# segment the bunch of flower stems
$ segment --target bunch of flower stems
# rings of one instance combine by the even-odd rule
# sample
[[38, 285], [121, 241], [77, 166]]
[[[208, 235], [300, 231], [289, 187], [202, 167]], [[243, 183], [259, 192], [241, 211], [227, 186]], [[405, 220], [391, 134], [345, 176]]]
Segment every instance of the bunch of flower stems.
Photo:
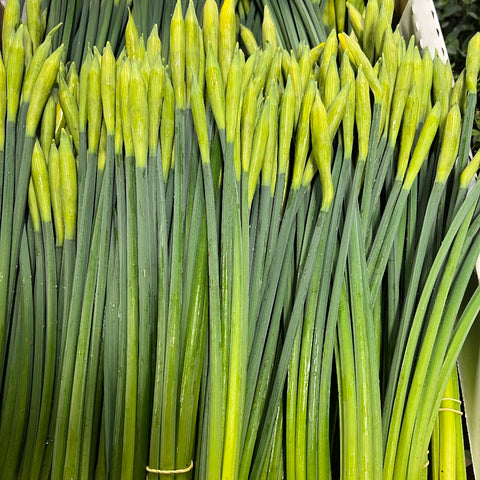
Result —
[[[302, 41], [294, 51], [283, 48], [275, 6], [264, 11], [260, 37], [243, 24], [240, 49], [235, 1], [226, 0], [220, 9], [214, 0], [204, 1], [200, 28], [194, 4], [176, 3], [170, 23], [144, 37], [138, 28], [151, 11], [129, 15], [119, 53], [108, 41], [101, 50], [83, 43], [76, 58], [70, 39], [64, 48], [66, 26], [54, 26], [44, 38], [38, 2], [27, 0], [27, 9], [38, 13], [22, 25], [18, 1], [8, 1], [3, 28], [0, 67], [0, 431], [0, 469], [3, 478], [40, 479], [164, 479], [381, 479], [466, 478], [456, 358], [480, 307], [480, 286], [471, 280], [480, 250], [480, 183], [476, 178], [480, 153], [468, 162], [480, 58], [480, 33], [469, 44], [465, 71], [453, 86], [451, 67], [391, 29], [393, 2], [342, 5], [340, 1], [325, 2], [322, 29], [330, 32], [324, 43], [310, 46]], [[85, 16], [75, 1], [77, 21]], [[169, 42], [168, 62], [161, 38]]]

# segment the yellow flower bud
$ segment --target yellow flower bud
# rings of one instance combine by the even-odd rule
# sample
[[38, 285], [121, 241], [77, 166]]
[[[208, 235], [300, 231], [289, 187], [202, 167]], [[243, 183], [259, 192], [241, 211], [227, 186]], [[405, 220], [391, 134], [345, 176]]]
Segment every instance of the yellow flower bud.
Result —
[[330, 60], [330, 63], [325, 80], [324, 89], [324, 93], [323, 97], [326, 108], [328, 109], [331, 104], [338, 94], [340, 90], [340, 80], [336, 60], [333, 56]]
[[236, 28], [235, 5], [235, 0], [224, 0], [219, 17], [219, 49], [218, 57], [223, 80], [226, 84], [228, 73], [235, 49], [236, 39]]
[[137, 167], [146, 168], [148, 152], [148, 108], [146, 87], [137, 61], [134, 59], [132, 62], [129, 89], [130, 121], [132, 132], [134, 149]]
[[170, 62], [172, 81], [175, 97], [176, 107], [180, 109], [185, 109], [186, 103], [185, 78], [185, 23], [182, 14], [181, 0], [177, 0], [176, 6], [173, 15], [170, 26]]
[[462, 107], [466, 98], [466, 69], [464, 69], [458, 77], [452, 89], [449, 102], [449, 106], [450, 108], [457, 103], [461, 107]]
[[312, 66], [317, 64], [317, 63], [320, 58], [321, 54], [322, 54], [325, 47], [325, 42], [323, 42], [318, 45], [314, 47], [310, 50], [310, 58]]
[[457, 157], [461, 133], [461, 115], [458, 105], [454, 105], [450, 110], [445, 119], [445, 127], [443, 131], [443, 135], [436, 174], [436, 182], [443, 183], [446, 181], [452, 169]]
[[328, 68], [332, 57], [336, 59], [338, 51], [338, 44], [336, 32], [335, 30], [332, 30], [328, 36], [326, 41], [321, 60], [318, 81], [318, 85], [323, 88], [326, 78]]
[[0, 56], [0, 151], [4, 151], [5, 141], [5, 128], [6, 108], [7, 100], [6, 71], [1, 55]]
[[51, 201], [55, 231], [56, 242], [59, 246], [63, 245], [64, 235], [63, 210], [60, 174], [60, 166], [59, 153], [53, 140], [50, 147], [48, 170], [49, 185], [51, 197]]
[[135, 24], [131, 10], [129, 8], [128, 15], [128, 19], [127, 24], [125, 30], [125, 42], [128, 58], [134, 58], [136, 49], [139, 37], [136, 25]]
[[[265, 85], [265, 89], [267, 92], [276, 81], [282, 82], [281, 73], [282, 63], [283, 51], [278, 47], [277, 50], [273, 57], [270, 68]], [[311, 66], [310, 71], [311, 73]]]
[[451, 92], [453, 81], [453, 77], [449, 61], [445, 65], [437, 53], [433, 62], [433, 101], [440, 101], [442, 108], [442, 112], [440, 125], [444, 125], [443, 124], [448, 112], [450, 92]]
[[77, 181], [76, 162], [69, 136], [64, 130], [61, 132], [59, 149], [60, 157], [60, 167], [61, 185], [63, 209], [63, 218], [65, 229], [65, 239], [72, 240], [75, 238], [77, 210]]
[[23, 24], [24, 29], [23, 30], [23, 36], [24, 50], [25, 54], [24, 59], [25, 69], [28, 70], [31, 61], [33, 56], [32, 45], [29, 32], [27, 26]]
[[273, 82], [269, 90], [268, 97], [270, 104], [268, 122], [268, 138], [266, 143], [265, 156], [262, 168], [262, 185], [266, 186], [271, 185], [271, 183], [274, 179], [272, 178], [276, 172], [278, 141], [278, 116], [279, 88], [277, 82]]
[[338, 129], [339, 125], [343, 118], [349, 93], [350, 87], [350, 83], [346, 83], [342, 88], [331, 104], [328, 108], [327, 112], [328, 122], [329, 136], [332, 142]]
[[33, 47], [33, 51], [35, 52], [41, 41], [43, 37], [43, 32], [41, 14], [41, 0], [30, 0], [26, 2], [27, 23]]
[[289, 75], [281, 101], [279, 123], [279, 145], [278, 150], [279, 174], [286, 174], [287, 169], [290, 156], [290, 150], [295, 118], [295, 104], [296, 100], [292, 81]]
[[312, 66], [310, 58], [310, 48], [306, 45], [298, 62], [300, 72], [302, 91], [305, 90], [309, 80], [312, 75]]
[[40, 71], [50, 52], [53, 36], [59, 28], [60, 24], [48, 34], [43, 43], [39, 45], [36, 49], [25, 75], [23, 83], [23, 102], [28, 103], [30, 102], [31, 97], [34, 85]]
[[[46, 103], [42, 116], [41, 124], [40, 129], [40, 144], [43, 152], [49, 152], [52, 139], [55, 139], [55, 129], [56, 117], [57, 103], [55, 97], [52, 93]], [[48, 158], [46, 158], [47, 164], [48, 162]]]
[[315, 80], [311, 78], [304, 94], [297, 126], [295, 141], [295, 148], [294, 163], [292, 181], [292, 189], [298, 189], [301, 183], [307, 157], [310, 137], [310, 113], [317, 91]]
[[38, 140], [36, 140], [32, 156], [31, 174], [34, 184], [37, 202], [39, 209], [42, 222], [46, 223], [51, 222], [51, 210], [50, 193], [48, 173], [43, 153]]
[[115, 152], [116, 155], [120, 155], [122, 151], [123, 147], [123, 139], [121, 109], [121, 96], [122, 94], [120, 86], [120, 73], [123, 63], [125, 56], [125, 50], [123, 50], [116, 63], [116, 80], [115, 103], [115, 132], [114, 136]]
[[340, 69], [340, 83], [342, 87], [348, 84], [350, 85], [349, 94], [347, 100], [344, 117], [342, 123], [343, 127], [344, 149], [344, 153], [347, 158], [351, 158], [353, 149], [353, 141], [355, 118], [355, 100], [356, 94], [355, 83], [355, 76], [349, 60], [348, 54], [344, 54]]
[[175, 114], [174, 97], [173, 88], [169, 77], [165, 75], [164, 86], [164, 96], [160, 128], [161, 150], [163, 173], [164, 179], [166, 182], [172, 159], [172, 151], [174, 136]]
[[158, 27], [156, 23], [152, 29], [150, 34], [147, 40], [147, 52], [149, 57], [152, 61], [156, 61], [157, 58], [161, 58], [161, 41], [158, 35]]
[[251, 56], [259, 48], [254, 35], [252, 31], [245, 26], [241, 24], [240, 27], [240, 32], [241, 38], [248, 54], [249, 55]]
[[90, 152], [97, 153], [102, 119], [101, 83], [101, 74], [100, 65], [97, 56], [94, 55], [92, 60], [88, 77], [88, 103], [87, 107], [88, 123], [88, 147]]
[[402, 188], [409, 191], [423, 163], [427, 157], [439, 126], [441, 111], [441, 106], [439, 102], [437, 102], [426, 118], [415, 147], [405, 178]]
[[26, 119], [26, 135], [30, 137], [34, 137], [43, 109], [48, 98], [56, 77], [63, 52], [64, 47], [61, 44], [47, 59], [41, 69], [34, 86]]
[[244, 93], [252, 77], [253, 73], [259, 54], [259, 50], [256, 50], [246, 61], [242, 69], [242, 93]]
[[419, 115], [421, 120], [425, 117], [430, 100], [432, 84], [433, 80], [433, 63], [432, 58], [427, 48], [423, 56], [422, 60], [423, 68], [423, 73], [421, 87], [421, 94]]
[[21, 9], [19, 0], [10, 0], [6, 2], [3, 18], [2, 31], [2, 47], [3, 55], [5, 60], [5, 64], [8, 64], [8, 58], [10, 46], [12, 42], [15, 35], [15, 32], [20, 23]]
[[400, 145], [400, 150], [397, 162], [397, 171], [396, 178], [402, 182], [407, 168], [410, 155], [419, 121], [420, 86], [416, 84], [412, 86], [412, 87], [407, 99], [402, 122], [402, 131]]
[[339, 33], [338, 38], [339, 36], [340, 43], [344, 51], [348, 50], [350, 54], [350, 59], [357, 67], [361, 66], [368, 81], [369, 81], [370, 87], [376, 98], [380, 99], [382, 95], [382, 88], [378, 79], [370, 62], [356, 41], [343, 33]]
[[355, 34], [359, 42], [363, 44], [364, 24], [364, 19], [361, 13], [357, 9], [351, 2], [347, 2], [346, 5], [348, 12], [350, 23]]
[[189, 101], [189, 96], [191, 88], [192, 78], [192, 74], [196, 75], [197, 81], [201, 80], [200, 75], [200, 68], [201, 56], [204, 55], [203, 48], [203, 40], [197, 18], [195, 12], [195, 8], [192, 0], [190, 0], [185, 17], [185, 31], [186, 61], [186, 71], [187, 93], [187, 104]]
[[466, 63], [466, 80], [467, 90], [469, 94], [475, 94], [477, 91], [477, 79], [480, 68], [480, 32], [477, 32], [470, 40], [468, 44]]
[[460, 188], [468, 188], [476, 173], [480, 166], [480, 150], [478, 150], [471, 161], [467, 165], [463, 171], [460, 176]]
[[197, 81], [195, 76], [193, 73], [192, 78], [191, 105], [192, 113], [201, 156], [203, 164], [210, 164], [210, 151], [207, 127], [205, 108], [202, 95]]
[[234, 142], [237, 122], [238, 112], [240, 108], [242, 79], [242, 71], [241, 60], [238, 45], [233, 57], [229, 73], [227, 78], [226, 93], [226, 113], [225, 117], [226, 137], [227, 142], [232, 143]]
[[393, 38], [393, 33], [390, 27], [385, 31], [382, 56], [384, 68], [386, 68], [391, 85], [394, 85], [397, 73], [397, 48], [395, 42]]
[[152, 69], [150, 76], [148, 91], [149, 135], [149, 143], [150, 155], [155, 155], [157, 149], [159, 134], [160, 117], [162, 105], [164, 77], [164, 69], [160, 57], [158, 57]]
[[225, 93], [222, 74], [218, 61], [210, 45], [207, 48], [206, 71], [205, 73], [208, 97], [219, 131], [225, 129]]
[[379, 15], [376, 24], [374, 32], [375, 42], [375, 48], [376, 56], [379, 57], [382, 50], [382, 47], [384, 40], [386, 32], [389, 28], [391, 31], [391, 22], [389, 22], [384, 4], [382, 4], [380, 8]]
[[276, 50], [277, 44], [277, 36], [275, 24], [272, 18], [268, 5], [265, 5], [264, 10], [264, 15], [262, 25], [262, 32], [263, 48], [267, 48], [266, 47], [269, 42]]
[[299, 66], [293, 54], [291, 54], [290, 63], [288, 74], [290, 76], [295, 96], [295, 124], [297, 123], [301, 105], [303, 94], [300, 71]]
[[85, 132], [87, 125], [87, 109], [89, 92], [88, 81], [88, 77], [90, 69], [91, 64], [93, 57], [90, 51], [87, 54], [83, 64], [80, 71], [79, 92], [79, 126], [80, 132]]
[[358, 145], [359, 159], [365, 161], [368, 153], [371, 122], [372, 112], [371, 114], [370, 95], [370, 91], [368, 82], [361, 68], [359, 68], [356, 79], [355, 93], [356, 107], [355, 111], [358, 140]]
[[269, 121], [270, 102], [268, 98], [263, 106], [255, 128], [252, 145], [252, 155], [249, 167], [248, 184], [248, 205], [251, 206], [265, 156], [266, 146], [268, 138], [269, 128], [268, 119]]
[[241, 148], [242, 168], [244, 172], [248, 172], [249, 170], [252, 147], [252, 142], [255, 125], [255, 120], [257, 107], [258, 93], [256, 90], [253, 78], [250, 82], [247, 88], [243, 99], [241, 127]]
[[399, 131], [407, 97], [410, 89], [412, 78], [413, 63], [414, 43], [410, 41], [407, 52], [399, 67], [392, 100], [389, 136], [389, 142], [392, 146], [395, 144]]
[[372, 64], [374, 62], [375, 34], [379, 12], [379, 8], [377, 0], [369, 0], [366, 5], [365, 12], [364, 30], [363, 41], [363, 49], [367, 57]]
[[104, 119], [108, 135], [114, 135], [115, 115], [115, 98], [116, 62], [109, 41], [107, 44], [103, 51], [103, 56], [101, 70], [101, 95]]
[[333, 199], [333, 184], [331, 174], [331, 162], [332, 148], [330, 138], [328, 132], [328, 119], [326, 109], [322, 102], [319, 94], [317, 93], [311, 109], [311, 119], [310, 124], [312, 139], [312, 154], [320, 174], [320, 178], [322, 186], [322, 211], [328, 210]]
[[219, 40], [219, 19], [217, 3], [213, 0], [206, 0], [204, 5], [203, 14], [203, 31], [205, 50], [210, 45], [212, 49], [216, 56], [218, 56]]
[[62, 110], [65, 116], [66, 124], [73, 138], [76, 150], [79, 151], [79, 114], [77, 104], [66, 83], [62, 75], [58, 74], [59, 94], [59, 99]]
[[15, 123], [18, 110], [21, 89], [22, 85], [24, 69], [24, 60], [25, 52], [23, 42], [23, 25], [20, 26], [14, 36], [9, 48], [8, 59], [6, 68], [7, 82], [7, 120]]

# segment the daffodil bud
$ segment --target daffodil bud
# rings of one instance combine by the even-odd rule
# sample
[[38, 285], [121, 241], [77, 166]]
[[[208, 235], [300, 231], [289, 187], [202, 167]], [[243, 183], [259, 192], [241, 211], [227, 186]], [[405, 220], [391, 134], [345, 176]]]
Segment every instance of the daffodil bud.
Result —
[[338, 44], [336, 32], [335, 30], [332, 30], [328, 36], [326, 41], [321, 60], [318, 81], [320, 88], [323, 88], [326, 78], [328, 68], [332, 57], [336, 59], [338, 51]]
[[480, 68], [480, 32], [477, 32], [470, 40], [468, 44], [467, 54], [466, 61], [466, 82], [467, 90], [469, 94], [476, 94], [477, 90], [477, 81], [478, 75]]
[[389, 135], [389, 141], [391, 145], [395, 144], [399, 132], [406, 101], [411, 84], [413, 65], [414, 44], [411, 40], [406, 54], [399, 67], [395, 87], [393, 94], [391, 112]]
[[449, 62], [444, 64], [437, 53], [433, 62], [433, 98], [435, 102], [440, 101], [442, 108], [442, 112], [440, 125], [444, 125], [443, 124], [448, 112], [450, 94], [453, 82], [453, 78]]
[[461, 133], [461, 115], [458, 105], [454, 105], [450, 110], [445, 119], [445, 127], [443, 130], [443, 136], [440, 151], [435, 181], [441, 183], [445, 183], [452, 169], [457, 157]]
[[324, 93], [323, 97], [326, 108], [328, 109], [331, 104], [338, 94], [340, 90], [340, 79], [336, 62], [335, 58], [330, 58], [330, 63], [325, 80], [324, 89]]
[[[52, 94], [47, 101], [42, 115], [40, 130], [40, 144], [43, 152], [49, 152], [50, 148], [50, 143], [55, 137], [55, 129], [56, 117], [57, 103], [53, 94]], [[48, 162], [48, 158], [46, 158], [47, 164]]]
[[347, 2], [346, 5], [351, 26], [359, 42], [363, 44], [364, 26], [364, 19], [361, 13], [357, 9], [351, 2]]
[[115, 126], [115, 98], [116, 66], [116, 62], [109, 42], [108, 41], [106, 47], [104, 48], [101, 69], [101, 97], [103, 108], [103, 114], [108, 136], [109, 135], [113, 135]]
[[[262, 169], [262, 185], [266, 186], [271, 185], [271, 183], [276, 172], [278, 141], [278, 113], [279, 91], [278, 82], [273, 82], [269, 90], [268, 97], [270, 104], [268, 122], [268, 137], [266, 145], [265, 154]], [[273, 196], [274, 191], [273, 189], [272, 194]]]
[[63, 220], [65, 228], [65, 240], [72, 240], [75, 238], [77, 211], [77, 181], [76, 162], [71, 143], [68, 135], [64, 130], [61, 132], [59, 149], [60, 159], [60, 170], [61, 186], [63, 210]]
[[303, 94], [301, 82], [301, 78], [299, 66], [292, 53], [291, 57], [289, 69], [288, 74], [291, 79], [292, 84], [295, 96], [295, 124], [297, 123], [301, 105]]
[[130, 59], [134, 57], [139, 37], [136, 25], [135, 24], [131, 10], [129, 8], [128, 15], [128, 19], [127, 24], [125, 30], [125, 42], [127, 54]]
[[453, 105], [458, 104], [461, 109], [466, 98], [466, 69], [463, 69], [461, 73], [458, 77], [452, 89], [449, 102], [450, 109]]
[[310, 54], [311, 66], [316, 65], [322, 54], [325, 47], [325, 42], [322, 42], [310, 50]]
[[242, 24], [240, 24], [240, 35], [247, 52], [249, 56], [254, 55], [252, 54], [259, 49], [258, 45], [252, 31]]
[[248, 172], [249, 170], [252, 148], [252, 142], [255, 125], [258, 95], [252, 79], [247, 88], [243, 100], [242, 111], [241, 138], [242, 168], [244, 172]]
[[420, 101], [419, 97], [420, 87], [416, 84], [413, 85], [410, 93], [407, 99], [402, 122], [402, 131], [400, 145], [400, 149], [397, 162], [397, 170], [396, 179], [402, 181], [403, 179], [407, 168], [410, 155], [419, 121], [419, 105]]
[[409, 191], [423, 163], [427, 157], [438, 129], [441, 113], [441, 106], [439, 102], [437, 102], [426, 118], [415, 147], [405, 178], [402, 188]]
[[279, 123], [279, 142], [278, 153], [279, 169], [278, 167], [279, 174], [286, 174], [287, 169], [290, 156], [290, 150], [293, 132], [295, 117], [295, 94], [291, 78], [289, 75], [281, 101]]
[[39, 209], [42, 222], [46, 223], [51, 222], [51, 206], [49, 182], [47, 167], [42, 150], [38, 141], [36, 140], [32, 156], [31, 174], [34, 184], [37, 202]]
[[170, 62], [172, 81], [175, 97], [176, 107], [180, 109], [185, 109], [186, 103], [185, 76], [185, 23], [182, 14], [181, 0], [177, 0], [176, 6], [173, 15], [170, 26]]
[[259, 54], [259, 50], [256, 50], [246, 61], [242, 69], [242, 93], [244, 93], [252, 77], [256, 62], [258, 58]]
[[460, 176], [460, 188], [464, 189], [468, 188], [476, 173], [480, 166], [480, 151], [479, 149], [472, 159], [467, 165], [463, 171]]
[[223, 80], [225, 84], [235, 48], [236, 40], [236, 31], [235, 0], [224, 0], [223, 4], [220, 11], [219, 20], [219, 46], [218, 57]]
[[40, 119], [46, 102], [48, 98], [57, 75], [64, 47], [61, 45], [47, 58], [42, 67], [35, 83], [26, 119], [26, 135], [30, 137], [34, 137]]
[[202, 95], [194, 73], [192, 77], [191, 104], [192, 114], [202, 161], [205, 165], [210, 163], [210, 151], [206, 117], [205, 108]]
[[169, 77], [165, 75], [164, 86], [164, 96], [160, 128], [161, 150], [163, 174], [164, 179], [166, 182], [172, 159], [172, 150], [174, 138], [175, 112], [174, 97], [173, 88]]
[[380, 51], [381, 53], [386, 32], [389, 28], [391, 31], [391, 22], [388, 21], [386, 10], [383, 4], [380, 8], [379, 15], [377, 20], [375, 29], [374, 33], [375, 39], [375, 50], [377, 57], [380, 56]]
[[349, 60], [348, 54], [344, 54], [340, 69], [340, 84], [342, 87], [348, 84], [350, 85], [349, 94], [347, 100], [344, 116], [342, 122], [343, 128], [344, 148], [345, 156], [351, 159], [353, 148], [353, 141], [355, 118], [355, 100], [356, 94], [355, 83], [355, 76]]
[[147, 40], [147, 53], [152, 61], [156, 61], [157, 58], [161, 58], [161, 41], [158, 35], [158, 27], [156, 23], [152, 29], [150, 34]]
[[331, 174], [331, 160], [332, 148], [330, 138], [328, 132], [328, 119], [326, 110], [321, 100], [320, 96], [317, 91], [310, 113], [311, 119], [310, 124], [312, 140], [312, 152], [315, 163], [320, 174], [320, 179], [322, 186], [322, 210], [325, 211], [329, 209], [333, 199], [333, 184]]
[[393, 33], [390, 27], [385, 31], [382, 54], [383, 62], [383, 68], [387, 68], [386, 69], [388, 73], [388, 77], [392, 85], [394, 85], [396, 79], [398, 62], [397, 49], [395, 42], [393, 38]]
[[205, 54], [201, 51], [203, 47], [203, 40], [197, 18], [195, 12], [195, 8], [192, 0], [190, 0], [185, 17], [185, 30], [186, 62], [186, 71], [187, 93], [187, 104], [189, 101], [189, 96], [191, 88], [192, 78], [193, 73], [196, 77], [198, 82], [201, 80], [199, 76], [200, 72], [200, 66], [201, 56]]
[[205, 73], [208, 97], [217, 126], [219, 130], [225, 130], [225, 93], [221, 69], [217, 59], [210, 45], [208, 45], [207, 50], [206, 69]]
[[266, 47], [269, 42], [275, 50], [277, 46], [277, 36], [275, 24], [271, 15], [270, 9], [266, 4], [264, 8], [264, 13], [262, 25], [262, 34], [263, 48], [267, 48]]
[[146, 168], [148, 152], [148, 108], [146, 87], [137, 61], [134, 59], [132, 62], [129, 89], [129, 99], [130, 121], [133, 139], [133, 143], [137, 167]]
[[26, 4], [27, 23], [33, 47], [33, 51], [35, 52], [41, 41], [43, 37], [43, 32], [41, 14], [41, 0], [29, 0]]
[[304, 94], [297, 126], [295, 141], [295, 148], [294, 163], [292, 181], [292, 189], [298, 189], [301, 183], [303, 172], [307, 158], [310, 136], [310, 113], [317, 91], [315, 80], [311, 78]]
[[21, 25], [16, 32], [10, 45], [6, 69], [7, 81], [7, 120], [15, 123], [18, 110], [24, 70], [24, 58], [25, 52], [23, 42], [23, 25]]
[[423, 69], [422, 67], [423, 73], [421, 86], [420, 109], [419, 114], [421, 120], [425, 117], [430, 100], [431, 91], [433, 79], [433, 63], [432, 58], [427, 48], [423, 55], [422, 61]]
[[350, 37], [343, 33], [339, 33], [338, 38], [339, 36], [340, 43], [344, 51], [348, 50], [350, 55], [350, 59], [357, 67], [361, 66], [367, 79], [368, 80], [372, 91], [377, 98], [381, 98], [382, 94], [382, 88], [378, 79], [370, 62], [358, 43]]
[[148, 89], [148, 96], [149, 132], [149, 143], [150, 155], [154, 155], [157, 149], [159, 134], [160, 117], [163, 97], [164, 69], [160, 57], [158, 57], [152, 69], [150, 76], [150, 81]]
[[213, 0], [206, 0], [204, 5], [203, 14], [203, 32], [205, 49], [208, 49], [209, 44], [216, 56], [218, 56], [219, 40], [219, 19], [217, 3]]
[[36, 48], [29, 66], [26, 72], [23, 84], [23, 89], [22, 93], [23, 97], [23, 102], [28, 103], [30, 102], [31, 97], [34, 85], [40, 71], [44, 63], [49, 56], [52, 43], [53, 36], [61, 25], [58, 25], [46, 36], [45, 41]]
[[87, 54], [80, 70], [79, 93], [79, 126], [80, 132], [86, 132], [88, 115], [87, 114], [87, 109], [89, 92], [88, 81], [88, 77], [90, 70], [90, 68], [93, 57], [90, 51]]
[[251, 206], [265, 156], [266, 146], [268, 138], [269, 126], [268, 119], [269, 121], [270, 102], [268, 98], [262, 108], [260, 116], [257, 122], [253, 138], [252, 147], [252, 157], [250, 162], [248, 180], [248, 205]]
[[379, 12], [378, 0], [369, 0], [366, 5], [365, 12], [364, 30], [363, 41], [363, 49], [367, 57], [372, 64], [374, 62], [375, 34]]
[[6, 2], [3, 18], [2, 31], [2, 46], [4, 59], [6, 64], [8, 64], [8, 58], [10, 46], [13, 41], [15, 34], [16, 30], [20, 23], [21, 9], [19, 0], [10, 0]]
[[6, 71], [1, 55], [0, 56], [0, 151], [3, 151], [5, 146], [5, 126], [6, 112], [7, 98]]
[[97, 160], [97, 168], [99, 172], [103, 172], [105, 168], [106, 162], [107, 135], [105, 123], [103, 120], [100, 131], [100, 136], [98, 149]]
[[63, 245], [64, 235], [63, 210], [60, 174], [60, 166], [59, 153], [53, 140], [50, 147], [48, 170], [49, 185], [51, 198], [51, 205], [52, 207], [56, 241], [57, 245]]
[[97, 153], [100, 134], [100, 130], [102, 121], [102, 111], [101, 88], [101, 74], [100, 65], [96, 56], [94, 54], [92, 61], [88, 78], [88, 91], [89, 93], [87, 109], [88, 121], [88, 147], [90, 152]]
[[331, 104], [328, 108], [327, 112], [329, 136], [332, 142], [345, 113], [345, 110], [348, 98], [350, 88], [350, 84], [349, 82], [343, 86], [340, 91]]
[[226, 103], [226, 113], [225, 117], [226, 137], [227, 142], [234, 143], [237, 121], [238, 111], [240, 108], [241, 90], [242, 82], [242, 71], [240, 53], [239, 53], [238, 44], [233, 57], [227, 80], [225, 101]]
[[58, 74], [59, 94], [59, 101], [66, 120], [66, 124], [71, 134], [77, 151], [79, 150], [79, 117], [78, 106], [65, 81], [62, 75]]
[[312, 66], [310, 58], [310, 48], [306, 45], [298, 62], [300, 71], [302, 90], [303, 91], [305, 90], [309, 80], [312, 75]]

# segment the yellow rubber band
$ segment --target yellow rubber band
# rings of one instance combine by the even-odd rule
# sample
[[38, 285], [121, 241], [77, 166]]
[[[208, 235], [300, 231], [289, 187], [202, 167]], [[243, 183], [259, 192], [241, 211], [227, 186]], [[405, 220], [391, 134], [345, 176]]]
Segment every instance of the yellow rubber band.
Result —
[[439, 408], [439, 411], [446, 411], [457, 414], [462, 415], [463, 415], [463, 412], [459, 410], [457, 410], [450, 408]]
[[147, 476], [148, 474], [149, 473], [158, 474], [162, 474], [166, 475], [173, 474], [186, 473], [192, 470], [194, 465], [194, 463], [192, 459], [188, 467], [181, 469], [166, 470], [160, 469], [155, 469], [151, 468], [148, 466], [146, 466]]
[[445, 401], [451, 401], [459, 404], [460, 406], [462, 402], [463, 401], [454, 398], [450, 398], [446, 397], [444, 398], [442, 398], [442, 402]]

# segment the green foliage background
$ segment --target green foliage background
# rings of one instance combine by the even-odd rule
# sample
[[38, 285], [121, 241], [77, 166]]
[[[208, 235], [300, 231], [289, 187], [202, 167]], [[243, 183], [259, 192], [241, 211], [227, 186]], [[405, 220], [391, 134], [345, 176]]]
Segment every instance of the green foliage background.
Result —
[[[471, 38], [476, 32], [480, 30], [480, 0], [435, 0], [435, 5], [444, 36], [448, 52], [454, 73], [455, 77], [459, 75], [464, 67], [468, 43]], [[475, 153], [480, 147], [480, 110], [476, 110], [475, 123], [473, 135], [473, 149]]]

